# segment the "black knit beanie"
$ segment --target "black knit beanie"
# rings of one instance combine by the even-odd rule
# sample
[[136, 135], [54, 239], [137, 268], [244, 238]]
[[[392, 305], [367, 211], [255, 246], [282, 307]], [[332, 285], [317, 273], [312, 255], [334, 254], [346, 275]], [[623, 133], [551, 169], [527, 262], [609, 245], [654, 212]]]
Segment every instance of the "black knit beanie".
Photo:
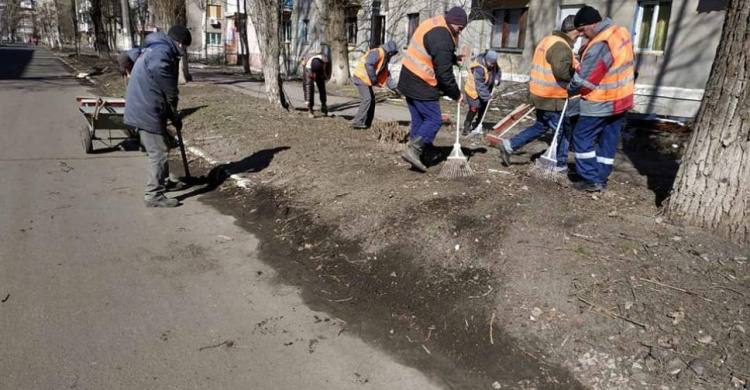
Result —
[[177, 24], [173, 26], [169, 29], [168, 34], [172, 39], [185, 45], [186, 47], [190, 45], [192, 41], [192, 37], [190, 32], [186, 26]]
[[461, 26], [466, 26], [468, 22], [468, 17], [465, 11], [461, 6], [455, 6], [449, 10], [445, 15], [445, 19], [448, 24], [453, 24]]
[[594, 24], [603, 20], [599, 12], [594, 8], [590, 6], [583, 6], [578, 12], [575, 16], [574, 23], [576, 28], [583, 26]]

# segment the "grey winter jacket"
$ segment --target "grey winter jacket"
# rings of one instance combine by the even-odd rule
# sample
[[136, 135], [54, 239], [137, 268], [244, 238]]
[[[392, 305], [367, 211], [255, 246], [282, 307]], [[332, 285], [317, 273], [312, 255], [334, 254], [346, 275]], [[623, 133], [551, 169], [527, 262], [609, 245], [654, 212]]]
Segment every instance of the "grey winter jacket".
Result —
[[179, 67], [179, 58], [182, 52], [174, 41], [163, 32], [153, 32], [146, 37], [141, 53], [133, 68], [126, 92], [126, 103], [124, 117], [124, 123], [142, 130], [157, 134], [163, 133], [166, 129], [167, 119], [174, 119], [172, 107], [177, 108], [179, 90], [177, 86]]
[[494, 65], [490, 66], [485, 60], [485, 54], [481, 54], [477, 56], [476, 61], [486, 67], [490, 73], [487, 81], [485, 84], [485, 73], [484, 69], [480, 67], [476, 67], [473, 72], [473, 75], [468, 76], [474, 78], [475, 86], [479, 99], [486, 102], [491, 98], [491, 94], [496, 80], [500, 80], [501, 76], [500, 68]]
[[[398, 49], [394, 42], [390, 41], [385, 43], [382, 47], [385, 53], [385, 57], [381, 69], [375, 69], [380, 58], [378, 50], [371, 50], [367, 53], [364, 64], [366, 70], [369, 78], [372, 84], [376, 83], [380, 74], [387, 69], [390, 61], [393, 56], [398, 53]], [[387, 87], [392, 90], [396, 89], [397, 85], [391, 76], [389, 76], [386, 83]], [[353, 77], [353, 83], [356, 85], [365, 86], [366, 84], [357, 77]]]

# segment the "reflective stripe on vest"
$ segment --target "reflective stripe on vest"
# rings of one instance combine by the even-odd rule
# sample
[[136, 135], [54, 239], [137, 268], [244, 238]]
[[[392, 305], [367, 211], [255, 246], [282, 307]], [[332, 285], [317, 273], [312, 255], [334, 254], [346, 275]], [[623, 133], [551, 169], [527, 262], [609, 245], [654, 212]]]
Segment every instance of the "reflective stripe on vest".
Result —
[[[562, 81], [555, 78], [551, 64], [546, 60], [546, 54], [551, 47], [558, 42], [563, 43], [570, 48], [569, 43], [563, 38], [555, 35], [551, 35], [544, 38], [537, 46], [534, 55], [530, 73], [530, 91], [533, 95], [545, 98], [567, 98], [567, 82]], [[576, 66], [577, 62], [571, 48], [571, 56], [573, 61], [573, 65]]]
[[469, 66], [469, 73], [464, 90], [468, 96], [474, 99], [478, 99], [479, 96], [476, 87], [474, 77], [474, 71], [477, 67], [481, 67], [484, 71], [485, 76], [484, 79], [484, 84], [487, 84], [489, 80], [489, 73], [487, 68], [476, 60]]
[[581, 97], [589, 101], [602, 102], [614, 101], [624, 99], [630, 97], [634, 94], [634, 57], [632, 44], [630, 34], [626, 28], [618, 26], [612, 26], [597, 35], [591, 42], [583, 54], [582, 58], [585, 58], [589, 47], [596, 42], [605, 41], [609, 48], [613, 59], [613, 63], [596, 89]]
[[377, 78], [377, 86], [383, 86], [386, 82], [389, 76], [389, 71], [385, 62], [385, 51], [381, 47], [376, 49], [373, 49], [364, 55], [359, 63], [355, 67], [353, 75], [358, 78], [368, 86], [372, 86], [372, 84], [366, 69], [365, 63], [369, 54], [373, 51], [378, 51], [379, 59], [375, 67]]
[[[424, 45], [424, 35], [435, 28], [446, 28], [450, 33], [450, 29], [443, 16], [436, 16], [421, 23], [415, 31], [405, 52], [401, 64], [430, 86], [437, 86], [437, 81], [434, 71], [434, 67], [431, 56], [427, 52]], [[454, 45], [457, 43], [456, 37], [451, 33]]]

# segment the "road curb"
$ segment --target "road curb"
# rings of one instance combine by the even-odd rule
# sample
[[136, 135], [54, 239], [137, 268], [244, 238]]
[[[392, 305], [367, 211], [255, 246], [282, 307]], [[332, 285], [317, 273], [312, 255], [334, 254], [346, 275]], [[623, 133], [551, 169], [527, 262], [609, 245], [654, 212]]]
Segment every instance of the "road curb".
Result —
[[[219, 166], [228, 164], [230, 163], [223, 163], [217, 160], [209, 154], [209, 153], [198, 147], [190, 146], [186, 148], [188, 152], [204, 160], [208, 163], [213, 166]], [[233, 180], [235, 185], [241, 188], [247, 189], [251, 187], [253, 183], [250, 179], [244, 177], [240, 174], [232, 174], [225, 169], [222, 169], [222, 172], [226, 174], [229, 178]]]
[[75, 72], [74, 78], [79, 79], [84, 79], [88, 81], [94, 85], [98, 85], [97, 81], [88, 76], [86, 76], [82, 78], [77, 77], [77, 73], [81, 73], [83, 72], [62, 57], [61, 55], [56, 54], [59, 60], [65, 65], [69, 68], [73, 70], [74, 74]]

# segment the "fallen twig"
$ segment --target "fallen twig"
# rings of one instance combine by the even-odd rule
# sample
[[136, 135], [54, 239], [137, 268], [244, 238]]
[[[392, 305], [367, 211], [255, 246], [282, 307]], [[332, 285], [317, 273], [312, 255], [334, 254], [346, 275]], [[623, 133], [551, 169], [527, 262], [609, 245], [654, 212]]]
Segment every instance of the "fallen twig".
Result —
[[336, 300], [329, 300], [332, 302], [337, 303], [346, 302], [351, 300], [354, 298], [353, 296], [348, 298]]
[[493, 346], [494, 345], [493, 332], [493, 326], [495, 318], [495, 312], [493, 311], [489, 325], [489, 334], [490, 342]]
[[197, 350], [200, 351], [207, 349], [217, 348], [223, 346], [227, 346], [225, 347], [230, 348], [234, 346], [234, 342], [230, 340], [226, 340], [221, 343], [213, 345], [202, 347]]
[[603, 308], [587, 301], [579, 296], [576, 296], [578, 300], [588, 305], [593, 309], [598, 312], [600, 312], [606, 315], [611, 317], [618, 318], [625, 321], [641, 327], [647, 329], [647, 325], [627, 318], [617, 314], [605, 308]]
[[4, 303], [8, 301], [10, 297], [10, 294], [7, 294], [5, 298], [1, 299], [3, 300], [1, 301], [0, 302]]
[[428, 355], [431, 355], [431, 353], [428, 348], [424, 345], [422, 345], [422, 347]]
[[490, 294], [493, 290], [493, 288], [490, 284], [488, 291], [479, 296], [469, 296], [470, 299], [475, 299], [485, 297]]
[[677, 287], [668, 285], [652, 280], [648, 279], [640, 278], [641, 281], [649, 282], [650, 283], [677, 291], [681, 292], [698, 297], [699, 298], [708, 302], [715, 303], [717, 303], [716, 302], [708, 298], [706, 298], [697, 293], [690, 291]]
[[425, 342], [425, 343], [429, 341], [431, 337], [432, 333], [432, 331], [436, 329], [434, 325], [433, 325], [428, 328], [428, 332], [427, 336], [423, 342]]
[[571, 335], [572, 334], [568, 334], [562, 343], [561, 346], [562, 347], [566, 344]]
[[743, 297], [745, 297], [745, 294], [732, 288], [723, 286], [713, 286], [713, 288], [725, 290], [731, 291], [736, 293]]
[[584, 240], [596, 243], [602, 245], [606, 246], [607, 244], [604, 242], [600, 240], [595, 239], [592, 237], [579, 234], [575, 233], [571, 233], [571, 236], [583, 239]]

